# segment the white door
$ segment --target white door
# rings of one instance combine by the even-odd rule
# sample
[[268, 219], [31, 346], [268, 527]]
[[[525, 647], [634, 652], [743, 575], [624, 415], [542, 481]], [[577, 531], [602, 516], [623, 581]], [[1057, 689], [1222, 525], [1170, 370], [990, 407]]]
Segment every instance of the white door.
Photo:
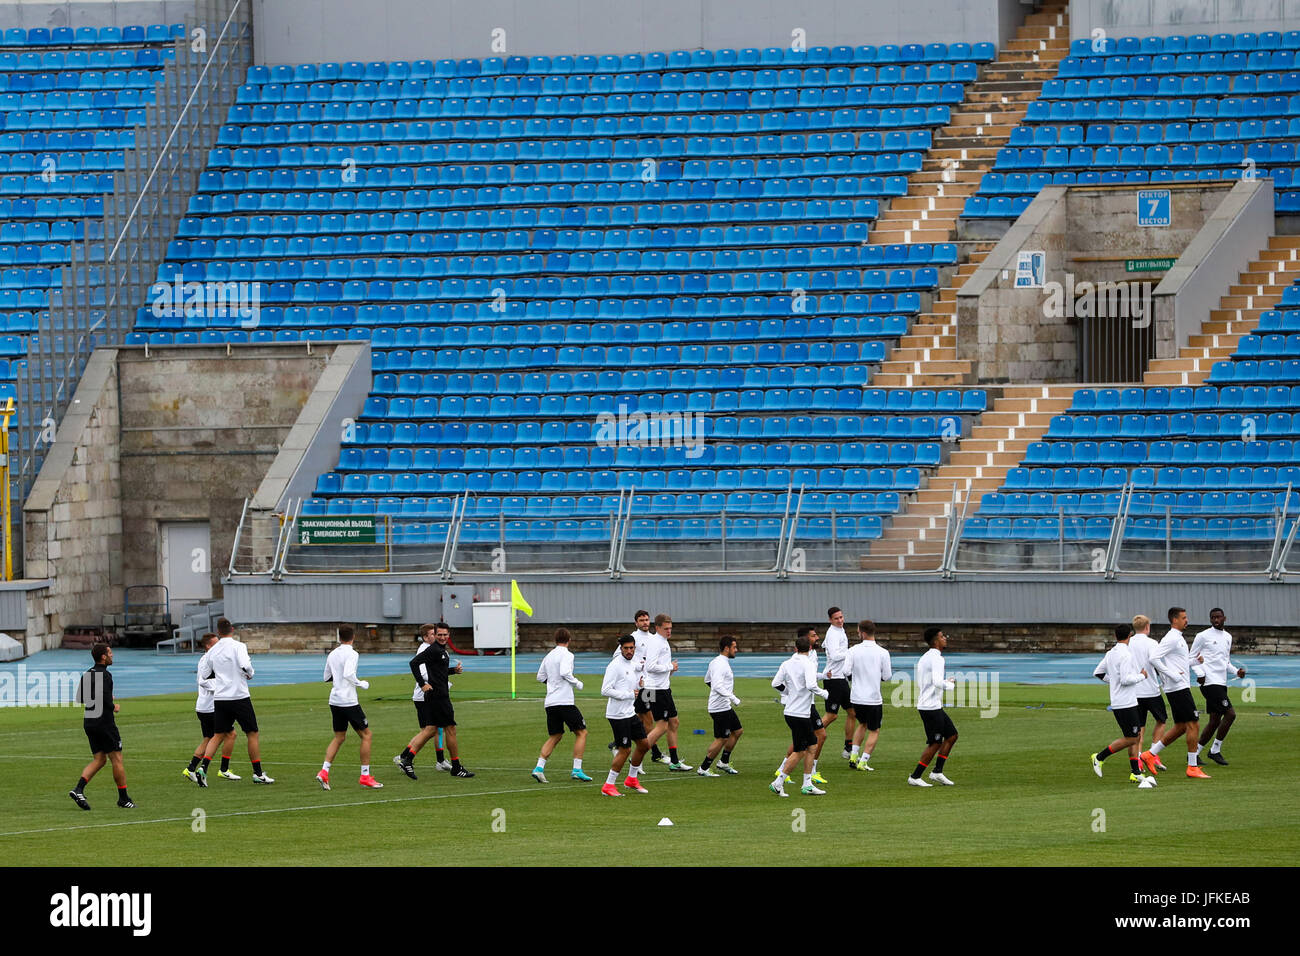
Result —
[[211, 598], [211, 557], [209, 524], [205, 522], [172, 522], [161, 524], [163, 584], [167, 587], [173, 626], [179, 625], [181, 608], [186, 604]]

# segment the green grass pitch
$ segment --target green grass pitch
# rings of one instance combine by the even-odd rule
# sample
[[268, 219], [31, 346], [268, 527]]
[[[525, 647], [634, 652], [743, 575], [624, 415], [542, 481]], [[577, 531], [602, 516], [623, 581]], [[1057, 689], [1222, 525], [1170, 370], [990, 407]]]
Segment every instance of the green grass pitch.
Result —
[[[608, 799], [598, 792], [610, 765], [599, 675], [587, 675], [578, 701], [591, 729], [585, 763], [593, 784], [569, 781], [570, 736], [548, 764], [549, 786], [528, 776], [545, 735], [539, 688], [529, 674], [520, 678], [521, 700], [511, 701], [506, 675], [458, 675], [454, 691], [464, 764], [478, 776], [461, 781], [435, 771], [432, 745], [417, 759], [418, 781], [408, 781], [390, 761], [415, 730], [408, 677], [377, 677], [361, 697], [375, 735], [374, 773], [386, 786], [379, 792], [359, 788], [357, 741], [351, 734], [334, 766], [334, 790], [324, 793], [313, 779], [331, 734], [325, 684], [255, 689], [265, 768], [278, 781], [270, 787], [254, 785], [241, 738], [232, 765], [241, 782], [212, 778], [202, 791], [181, 775], [199, 735], [191, 694], [126, 699], [119, 717], [134, 811], [118, 810], [108, 767], [87, 786], [93, 812], [81, 812], [66, 795], [89, 756], [77, 709], [0, 710], [0, 858], [10, 864], [78, 866], [169, 865], [609, 865], [632, 849], [657, 865], [1202, 865], [1206, 850], [1225, 865], [1292, 865], [1300, 855], [1300, 802], [1294, 799], [1300, 759], [1294, 746], [1300, 691], [1259, 688], [1256, 702], [1237, 702], [1239, 718], [1225, 748], [1231, 767], [1207, 766], [1212, 780], [1187, 780], [1181, 740], [1167, 751], [1159, 788], [1142, 792], [1128, 782], [1126, 760], [1112, 756], [1100, 781], [1089, 767], [1089, 753], [1118, 736], [1103, 687], [1002, 685], [998, 716], [985, 720], [975, 709], [950, 709], [961, 734], [947, 770], [956, 787], [921, 790], [904, 784], [924, 744], [916, 712], [887, 706], [873, 774], [852, 772], [840, 757], [842, 722], [831, 726], [822, 764], [828, 795], [778, 799], [766, 789], [789, 735], [766, 680], [737, 679], [745, 733], [733, 760], [741, 775], [709, 779], [647, 763], [647, 794]], [[697, 766], [711, 737], [701, 680], [682, 680], [674, 690], [682, 716], [681, 757]]]

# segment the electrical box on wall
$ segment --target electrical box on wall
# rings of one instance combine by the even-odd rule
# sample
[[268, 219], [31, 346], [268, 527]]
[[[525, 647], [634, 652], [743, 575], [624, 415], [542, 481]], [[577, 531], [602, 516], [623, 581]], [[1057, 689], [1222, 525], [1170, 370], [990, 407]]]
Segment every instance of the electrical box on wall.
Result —
[[442, 618], [451, 628], [467, 628], [473, 626], [473, 601], [474, 589], [472, 585], [467, 584], [458, 586], [443, 586], [442, 591]]
[[387, 619], [399, 619], [402, 615], [402, 585], [398, 583], [384, 583], [382, 587], [382, 608], [383, 616]]

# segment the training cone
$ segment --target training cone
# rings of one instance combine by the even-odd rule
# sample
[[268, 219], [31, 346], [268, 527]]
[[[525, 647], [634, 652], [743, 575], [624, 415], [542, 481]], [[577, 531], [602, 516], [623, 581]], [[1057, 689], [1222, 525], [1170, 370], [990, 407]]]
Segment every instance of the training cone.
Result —
[[665, 817], [660, 820], [658, 824], [659, 827], [670, 827], [674, 826], [673, 822], [669, 818]]

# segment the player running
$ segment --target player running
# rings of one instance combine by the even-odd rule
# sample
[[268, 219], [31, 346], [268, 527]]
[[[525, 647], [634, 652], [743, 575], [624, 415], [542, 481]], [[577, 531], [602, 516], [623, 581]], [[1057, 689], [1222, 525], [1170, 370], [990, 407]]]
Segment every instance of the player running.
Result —
[[247, 683], [255, 674], [245, 644], [235, 639], [233, 625], [224, 617], [217, 621], [218, 640], [207, 653], [208, 673], [199, 673], [204, 679], [215, 678], [213, 735], [207, 746], [200, 766], [196, 771], [198, 787], [207, 787], [206, 771], [215, 752], [228, 739], [233, 740], [235, 723], [244, 731], [249, 758], [253, 768], [253, 782], [261, 784], [273, 784], [275, 780], [263, 772], [261, 763], [258, 725]]
[[[634, 615], [635, 630], [631, 634], [635, 642], [634, 661], [641, 670], [643, 675], [647, 644], [654, 635], [651, 628], [649, 611], [639, 610]], [[643, 692], [639, 692], [634, 703], [635, 714], [640, 719], [647, 734], [654, 727], [647, 695]], [[651, 751], [652, 760], [659, 760], [663, 755], [656, 744]], [[621, 655], [620, 646], [616, 646], [612, 658], [617, 660]], [[612, 751], [617, 749], [616, 743], [612, 741], [606, 746]]]
[[817, 741], [812, 719], [814, 711], [812, 703], [813, 695], [824, 699], [829, 695], [827, 691], [817, 686], [817, 666], [810, 657], [812, 643], [809, 634], [813, 629], [805, 628], [797, 636], [795, 642], [795, 654], [781, 665], [771, 684], [782, 693], [785, 720], [791, 731], [792, 742], [789, 755], [778, 770], [776, 778], [769, 786], [770, 791], [782, 797], [790, 796], [784, 791], [784, 781], [799, 762], [803, 763], [804, 772], [801, 793], [807, 795], [824, 795], [825, 791], [815, 786], [813, 774], [813, 750]]
[[[197, 783], [197, 770], [206, 752], [207, 746], [213, 735], [215, 678], [205, 679], [202, 675], [208, 672], [207, 651], [217, 642], [217, 634], [208, 631], [199, 638], [199, 645], [205, 652], [199, 661], [196, 670], [197, 697], [196, 702], [196, 715], [200, 723], [202, 738], [200, 745], [193, 753], [189, 766], [182, 771], [191, 782]], [[236, 781], [242, 778], [229, 770], [236, 734], [232, 731], [222, 747], [220, 777]]]
[[449, 675], [462, 673], [463, 667], [458, 663], [452, 668], [446, 647], [450, 638], [450, 627], [444, 622], [422, 625], [420, 634], [424, 644], [409, 663], [415, 682], [413, 697], [420, 729], [400, 755], [393, 758], [396, 765], [411, 779], [416, 779], [412, 762], [420, 749], [441, 730], [444, 736], [447, 750], [452, 760], [445, 768], [440, 760], [436, 769], [448, 769], [453, 777], [470, 778], [476, 775], [462, 766], [459, 759], [458, 742], [454, 712], [451, 700]]
[[1141, 764], [1154, 775], [1159, 771], [1157, 758], [1161, 751], [1183, 734], [1187, 733], [1187, 776], [1194, 778], [1210, 778], [1198, 765], [1198, 752], [1199, 716], [1190, 689], [1190, 668], [1188, 646], [1182, 632], [1188, 623], [1185, 608], [1172, 607], [1166, 612], [1171, 626], [1149, 658], [1159, 672], [1175, 726], [1161, 738], [1153, 741], [1152, 747], [1140, 755]]
[[733, 708], [741, 703], [734, 693], [734, 675], [730, 663], [738, 652], [738, 641], [730, 635], [719, 638], [720, 654], [710, 662], [704, 680], [710, 691], [707, 706], [714, 727], [714, 739], [697, 771], [698, 775], [708, 777], [721, 776], [709, 767], [721, 751], [722, 758], [716, 767], [729, 775], [739, 773], [730, 763], [731, 756], [743, 731], [740, 719]]
[[[828, 782], [818, 771], [818, 764], [822, 748], [826, 739], [822, 716], [814, 704], [810, 702], [810, 719], [815, 739], [812, 751], [812, 782], [822, 786]], [[808, 657], [816, 672], [820, 664], [816, 647], [819, 637], [815, 629], [811, 627], [801, 629], [797, 634], [807, 637], [810, 647]], [[784, 769], [787, 761], [794, 751], [789, 749], [785, 758], [779, 766], [777, 772], [784, 782], [790, 782], [788, 775]], [[827, 699], [829, 694], [817, 695]]]
[[593, 779], [583, 772], [582, 762], [587, 734], [585, 721], [574, 700], [574, 689], [583, 690], [584, 684], [573, 675], [574, 655], [567, 649], [572, 635], [567, 629], [559, 628], [554, 635], [555, 646], [542, 661], [536, 676], [537, 681], [546, 685], [547, 689], [544, 704], [547, 722], [548, 739], [543, 744], [532, 777], [539, 782], [548, 783], [544, 773], [546, 762], [563, 736], [566, 725], [575, 736], [571, 778], [588, 783]]
[[[861, 641], [848, 652], [844, 672], [851, 688], [850, 702], [857, 717], [857, 727], [851, 743], [850, 766], [857, 771], [872, 771], [869, 761], [878, 740], [883, 714], [882, 682], [892, 679], [891, 659], [889, 653], [875, 642], [875, 622], [864, 618], [857, 627]], [[862, 747], [865, 735], [866, 745]]]
[[829, 623], [823, 643], [827, 657], [823, 686], [830, 693], [825, 705], [826, 713], [823, 724], [823, 731], [836, 721], [841, 708], [845, 711], [846, 719], [844, 730], [844, 749], [841, 756], [848, 760], [851, 756], [852, 741], [855, 735], [855, 718], [850, 696], [849, 684], [844, 675], [844, 662], [849, 650], [849, 639], [843, 627], [844, 615], [840, 607], [832, 607], [828, 609]]
[[[1159, 675], [1151, 661], [1151, 655], [1159, 643], [1150, 637], [1150, 618], [1139, 613], [1132, 620], [1133, 634], [1129, 641], [1129, 649], [1136, 669], [1146, 671], [1147, 677], [1136, 687], [1139, 724], [1138, 752], [1142, 752], [1146, 720], [1148, 714], [1155, 719], [1152, 741], [1161, 739], [1166, 729], [1167, 711], [1162, 697]], [[1157, 758], [1155, 766], [1162, 772], [1167, 769]]]
[[670, 771], [688, 771], [694, 768], [680, 760], [678, 753], [678, 736], [679, 718], [671, 690], [671, 675], [678, 670], [678, 662], [672, 659], [670, 641], [673, 623], [669, 615], [662, 613], [655, 616], [655, 633], [647, 640], [644, 674], [644, 686], [654, 724], [647, 737], [648, 745], [653, 747], [662, 736], [667, 736], [670, 756], [665, 760], [662, 755], [652, 759], [668, 763]]
[[338, 645], [327, 657], [323, 677], [324, 681], [332, 683], [329, 699], [334, 737], [328, 745], [322, 768], [315, 777], [324, 791], [330, 790], [330, 767], [346, 737], [349, 724], [360, 738], [360, 756], [361, 768], [359, 784], [364, 787], [375, 789], [384, 787], [370, 773], [370, 762], [372, 735], [365, 713], [359, 704], [356, 689], [369, 689], [369, 683], [357, 677], [359, 655], [353, 646], [354, 630], [350, 625], [338, 628]]
[[609, 663], [603, 679], [601, 693], [608, 699], [606, 714], [617, 746], [612, 759], [611, 769], [601, 790], [602, 795], [614, 797], [624, 796], [617, 788], [618, 775], [628, 761], [630, 751], [635, 747], [628, 772], [623, 784], [627, 788], [643, 794], [649, 792], [639, 781], [642, 764], [649, 749], [643, 724], [635, 714], [633, 703], [644, 683], [644, 678], [635, 660], [636, 642], [632, 634], [621, 638], [618, 656]]
[[92, 755], [92, 760], [83, 770], [75, 788], [69, 792], [69, 796], [83, 811], [92, 809], [84, 794], [84, 787], [106, 763], [111, 764], [113, 777], [118, 791], [118, 807], [131, 810], [135, 806], [128, 794], [122, 752], [121, 736], [115, 722], [115, 714], [120, 712], [120, 705], [113, 700], [113, 681], [108, 669], [113, 661], [112, 649], [106, 643], [96, 643], [91, 650], [93, 666], [83, 673], [77, 692], [77, 700], [84, 705], [83, 726]]
[[1115, 626], [1116, 643], [1112, 646], [1094, 671], [1094, 676], [1109, 683], [1110, 708], [1120, 728], [1122, 737], [1113, 741], [1105, 748], [1091, 755], [1092, 768], [1099, 778], [1103, 775], [1102, 764], [1109, 756], [1122, 750], [1128, 750], [1130, 761], [1130, 781], [1141, 784], [1147, 778], [1141, 772], [1137, 746], [1140, 727], [1137, 688], [1147, 677], [1146, 672], [1135, 667], [1129, 644], [1133, 629], [1128, 623]]
[[[947, 637], [939, 627], [931, 626], [924, 633], [924, 639], [929, 649], [921, 656], [916, 666], [917, 708], [925, 730], [927, 745], [916, 767], [908, 778], [909, 786], [930, 787], [934, 783], [950, 786], [955, 784], [944, 773], [946, 761], [958, 736], [955, 726], [942, 707], [943, 691], [955, 689], [955, 681], [945, 679], [942, 651], [947, 647]], [[921, 779], [931, 759], [937, 760], [928, 781]]]
[[1217, 607], [1209, 612], [1210, 627], [1196, 634], [1189, 655], [1193, 661], [1192, 670], [1197, 676], [1210, 718], [1205, 729], [1200, 735], [1198, 751], [1213, 739], [1208, 759], [1226, 767], [1229, 763], [1221, 754], [1221, 747], [1237, 715], [1228, 696], [1227, 682], [1234, 671], [1238, 678], [1244, 678], [1247, 670], [1232, 663], [1230, 659], [1232, 635], [1222, 628], [1226, 622], [1226, 613]]

